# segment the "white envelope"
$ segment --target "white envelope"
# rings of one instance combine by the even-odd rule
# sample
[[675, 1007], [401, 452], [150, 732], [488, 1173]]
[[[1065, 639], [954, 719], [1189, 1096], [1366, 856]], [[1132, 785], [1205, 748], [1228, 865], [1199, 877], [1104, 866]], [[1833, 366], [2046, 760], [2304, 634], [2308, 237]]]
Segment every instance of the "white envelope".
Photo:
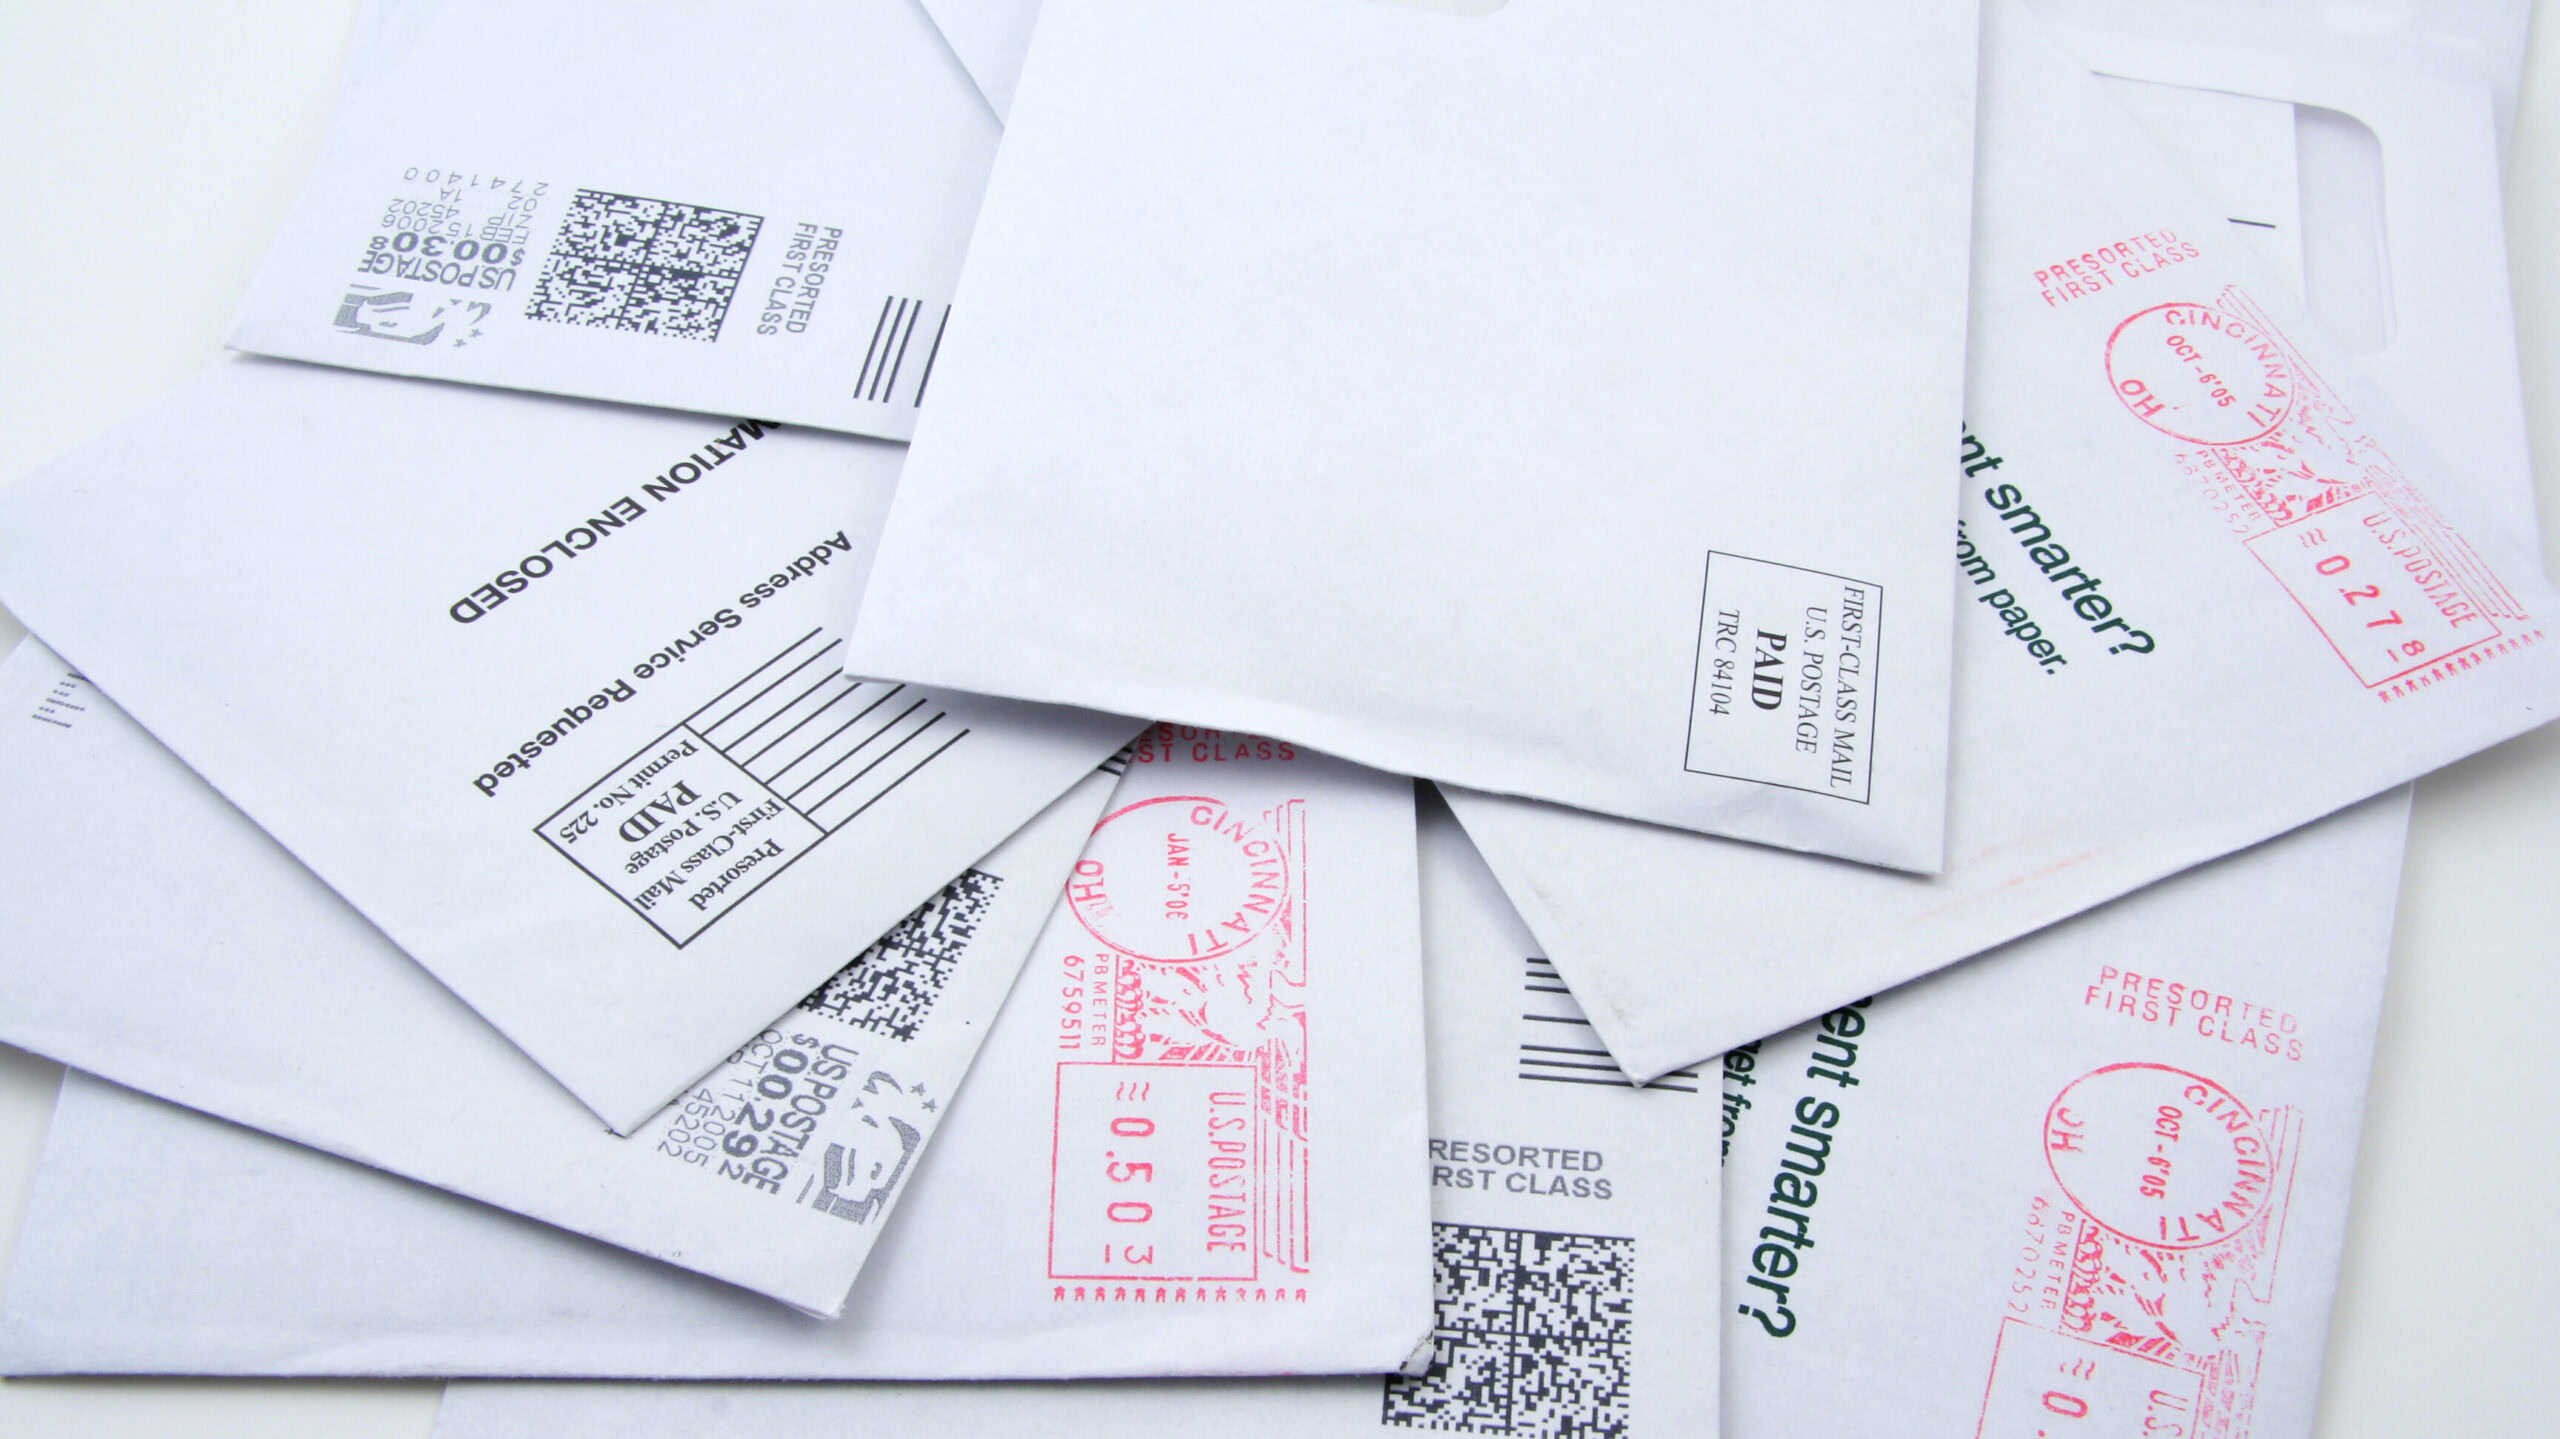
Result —
[[[2341, 6], [2322, 0], [2259, 0], [2238, 6], [2213, 0], [2156, 0], [2134, 7], [2117, 0], [2031, 0], [2031, 7], [2048, 19], [2084, 33], [2070, 41], [2076, 50], [2090, 34], [2104, 34], [2097, 47], [2112, 52], [2118, 44], [2131, 41], [2217, 54], [2225, 64], [2268, 60], [2382, 70], [2436, 84], [2489, 85], [2502, 156], [2511, 131], [2525, 59], [2532, 0], [2431, 0], [2425, 5]], [[979, 61], [963, 48], [961, 58], [977, 76]], [[2243, 93], [2266, 93], [2249, 84]]]
[[[2405, 42], [2354, 48], [2313, 28], [2294, 32], [2292, 49], [2269, 49], [2081, 29], [2057, 29], [2054, 37], [2103, 73], [2301, 105], [2302, 191], [2315, 311], [2348, 341], [2364, 374], [2393, 399], [2451, 471], [2463, 477], [2502, 474], [2527, 464], [2522, 387], [2517, 383], [2513, 306], [2506, 275], [2501, 176], [2477, 76], [2446, 78]], [[2500, 78], [2511, 93], [2517, 56]], [[2425, 155], [2423, 167], [2390, 159]], [[2496, 5], [2477, 6], [2484, 24]]]
[[611, 1125], [626, 1134], [1095, 767], [1139, 727], [1130, 721], [851, 679], [832, 629], [853, 602], [903, 450], [878, 442], [261, 361], [221, 363], [127, 424], [0, 493], [0, 593], [9, 608]]
[[[813, 1313], [836, 1313], [895, 1204], [914, 1150], [931, 1138], [1112, 791], [1110, 775], [1092, 774], [628, 1139], [617, 1137], [96, 690], [31, 638], [0, 666], [0, 714], [15, 716], [0, 746], [0, 786], [49, 822], [0, 832], [0, 864], [16, 877], [8, 925], [0, 931], [0, 1039], [138, 1088], [767, 1294]], [[897, 1076], [894, 1099], [874, 1077]]]
[[242, 304], [230, 343], [251, 351], [366, 369], [801, 423], [904, 439], [934, 373], [937, 347], [999, 127], [913, 0], [773, 0], [709, 7], [658, 0], [378, 0], [359, 21], [337, 114], [321, 157]]
[[[2540, 625], [2557, 603], [2523, 534], [2473, 501], [2520, 465], [2501, 241], [2493, 199], [2442, 217], [2435, 259], [2470, 267], [2415, 292], [2462, 295], [2432, 387], [2409, 392], [2435, 416], [2465, 387], [2490, 389], [2456, 413], [2485, 420], [2453, 440], [2465, 467], [2447, 468], [2247, 256], [2220, 216], [2198, 211], [2161, 159], [2086, 70], [2063, 61], [2006, 11], [1988, 27], [1966, 502], [1950, 865], [1936, 880], [1777, 860], [1764, 852], [1491, 796], [1456, 793], [1451, 802], [1630, 1074], [1642, 1078], [1999, 944], [2189, 866], [2276, 834], [2539, 723], [2551, 715], [2559, 666]], [[2484, 97], [2457, 90], [2440, 97], [2440, 183], [2476, 197], [2497, 194]], [[2257, 440], [2216, 424], [2280, 388], [2277, 428]], [[2225, 411], [2196, 376], [2251, 375]]]
[[1001, 121], [1008, 115], [1021, 68], [1039, 10], [1039, 0], [922, 0], [923, 8]]
[[[914, 1167], [908, 1193], [838, 1322], [819, 1323], [729, 1288], [409, 1183], [75, 1077], [0, 1304], [0, 1370], [44, 1372], [915, 1378], [1389, 1371], [1407, 1358], [1432, 1323], [1421, 966], [1410, 782], [1223, 736], [1196, 757], [1189, 742], [1140, 754], [1093, 838], [937, 1140]], [[488, 1142], [486, 1109], [404, 1114], [437, 1143]], [[134, 1154], [185, 1180], [185, 1202], [131, 1179]], [[1206, 959], [1156, 959], [1191, 933], [1221, 936]], [[130, 1202], [159, 1215], [136, 1229], [110, 1212]]]
[[1736, 1121], [1726, 1164], [1725, 1428], [1740, 1435], [1785, 1432], [1966, 1435], [2177, 1434], [2221, 1439], [2310, 1433], [2390, 941], [2407, 798], [2404, 790], [2165, 883], [2000, 952], [1726, 1055], [1726, 1105]]
[[[1661, 1095], [1525, 1067], [1575, 1046], [1559, 1043], [1574, 1013], [1529, 951], [1531, 941], [1455, 825], [1428, 806], [1422, 842], [1432, 1048], [1438, 1321], [1432, 1362], [1421, 1375], [1357, 1379], [1008, 1386], [882, 1385], [851, 1393], [807, 1386], [460, 1384], [450, 1387], [436, 1427], [441, 1439], [485, 1439], [533, 1432], [653, 1435], [798, 1431], [838, 1422], [855, 1405], [865, 1424], [893, 1432], [975, 1434], [1025, 1431], [1105, 1439], [1138, 1431], [1340, 1436], [1434, 1430], [1523, 1435], [1712, 1434], [1717, 1397], [1713, 1208], [1719, 1176], [1709, 1148], [1707, 1103], [1689, 1083]], [[1514, 1051], [1504, 1040], [1524, 1029], [1523, 1011], [1558, 1023]], [[1559, 1159], [1589, 1168], [1546, 1168]]]
[[[1726, 1273], [1740, 1296], [1729, 1322], [1726, 1421], [1745, 1433], [1781, 1426], [1999, 1434], [2065, 1429], [2220, 1435], [2309, 1432], [2389, 945], [2408, 791], [2400, 791], [2165, 883], [1863, 1006], [1856, 1035], [1805, 1029], [1728, 1055], [1723, 1079], [1733, 1185]], [[2263, 1202], [2221, 1239], [2196, 1217], [2169, 1243], [2157, 1224], [2135, 1244], [2124, 1203], [2156, 1203], [2163, 1219], [2214, 1159], [2184, 1122], [2189, 1088], [2245, 1097], [2246, 1123], [2224, 1130], [2235, 1156], [2250, 1133], [2270, 1142]], [[2429, 340], [2463, 339], [2463, 317], [2504, 292], [2501, 264], [2448, 277], [2441, 246], [2416, 248]], [[2128, 1150], [2108, 1147], [2106, 1102], [2183, 1069], [2173, 1140], [2153, 1107]], [[2443, 137], [2419, 150], [2407, 125], [2384, 122], [2402, 154], [2487, 154], [2490, 125], [2477, 99], [2445, 95]], [[2491, 451], [2523, 443], [2505, 408], [2479, 399], [2432, 413]], [[2521, 525], [2532, 519], [2528, 472], [2509, 462], [2484, 467], [2485, 494]], [[2160, 1179], [2159, 1193], [2091, 1178], [2090, 1157], [2106, 1152]], [[1792, 1103], [1808, 1097], [1841, 1109], [1825, 1143], [1797, 1131]], [[2500, 314], [2473, 341], [2461, 374], [2487, 370], [2510, 325]], [[1885, 1383], [1840, 1386], [1827, 1378], [1888, 1351], [1897, 1361]], [[2391, 114], [2398, 85], [2366, 75], [2356, 113]], [[1861, 1276], [1894, 1273], [1898, 1303], [1876, 1305]], [[2451, 208], [2496, 222], [2495, 189]], [[1773, 1200], [1777, 1185], [1821, 1187], [1806, 1206]], [[1802, 1213], [1819, 1253], [1788, 1255]], [[1816, 1155], [1840, 1167], [1828, 1180], [1804, 1174]]]
[[1534, 1436], [1714, 1434], [1718, 1409], [1716, 1219], [1719, 1184], [1709, 1100], [1693, 1075], [1642, 1091], [1575, 1067], [1605, 1056], [1458, 828], [1436, 805], [1426, 805], [1421, 843], [1431, 1068], [1437, 1320], [1430, 1364], [1416, 1376], [1039, 1385], [873, 1385], [854, 1392], [807, 1385], [453, 1383], [437, 1416], [436, 1439], [543, 1439], [560, 1434], [652, 1436], [818, 1432], [847, 1427], [847, 1415], [880, 1432], [937, 1435], [1036, 1433], [1067, 1439], [1118, 1439], [1131, 1433], [1302, 1436], [1310, 1439], [1438, 1431]]
[[[1943, 450], [1958, 424], [1975, 26], [1971, 4], [1710, 9], [1640, 0], [1607, 6], [1522, 0], [1477, 17], [1361, 0], [1060, 0], [1043, 14], [935, 383], [851, 649], [857, 663], [906, 679], [1271, 733], [1383, 768], [1920, 871], [1940, 864], [1950, 608], [1940, 538], [1953, 517]], [[1767, 665], [1724, 666], [1719, 633], [1771, 631]]]

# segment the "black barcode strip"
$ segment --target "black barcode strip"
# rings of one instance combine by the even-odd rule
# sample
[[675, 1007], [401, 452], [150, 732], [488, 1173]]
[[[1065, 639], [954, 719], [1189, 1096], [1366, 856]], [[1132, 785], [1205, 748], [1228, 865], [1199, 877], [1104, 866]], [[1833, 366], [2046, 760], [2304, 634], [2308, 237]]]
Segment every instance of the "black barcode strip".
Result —
[[[1615, 1080], [1522, 1071], [1518, 1077], [1525, 1080], [1605, 1086], [1620, 1089], [1639, 1088], [1623, 1077]], [[1697, 1093], [1696, 1087], [1669, 1083], [1657, 1083], [1643, 1088], [1647, 1090], [1665, 1090], [1684, 1093]]]
[[[899, 384], [905, 376], [905, 360], [912, 350], [928, 303], [921, 299], [891, 294], [884, 297], [875, 322], [874, 333], [852, 393], [855, 399], [880, 403], [896, 403]], [[916, 376], [910, 406], [920, 406], [934, 370], [953, 307], [942, 304]]]
[[1620, 1067], [1613, 1062], [1589, 1063], [1567, 1060], [1538, 1058], [1525, 1055], [1520, 1058], [1520, 1064], [1545, 1068], [1609, 1072], [1619, 1072]]
[[876, 402], [886, 400], [894, 387], [894, 363], [901, 360], [922, 308], [921, 301], [891, 295], [885, 303], [890, 307], [885, 329], [879, 337], [876, 356], [866, 363], [865, 379], [857, 386], [857, 397]]
[[[923, 758], [847, 817], [848, 822], [879, 802], [900, 785], [930, 764], [972, 731], [964, 727]], [[946, 716], [937, 714], [935, 723]]]
[[862, 397], [869, 386], [883, 334], [888, 333], [894, 306], [898, 303], [895, 296], [884, 297], [879, 315], [875, 322], [875, 330], [855, 387], [856, 398]]
[[891, 364], [885, 382], [881, 388], [881, 398], [893, 396], [898, 375], [903, 367], [903, 361], [922, 310], [921, 302], [914, 302], [909, 311], [906, 326], [899, 340], [895, 358]]
[[902, 691], [906, 686], [899, 684], [892, 687], [839, 726], [812, 744], [799, 755], [775, 771], [768, 783], [778, 782], [780, 775], [814, 755], [823, 751], [827, 745]]
[[[835, 798], [887, 760], [893, 757], [915, 739], [920, 736], [947, 717], [944, 713], [938, 712], [925, 722], [925, 724], [902, 739], [865, 767], [818, 801], [812, 804], [809, 808], [813, 811], [822, 809], [824, 805]], [[902, 782], [906, 776], [902, 775], [898, 782]], [[927, 760], [933, 757], [928, 755]], [[894, 781], [891, 787], [894, 788]], [[909, 774], [913, 773], [912, 769]]]
[[951, 311], [950, 305], [945, 304], [919, 378], [913, 403], [915, 407], [920, 407], [926, 387], [929, 382]]
[[[750, 767], [772, 750], [789, 740], [796, 733], [860, 690], [864, 681], [849, 680], [833, 697], [785, 730], [743, 763]], [[829, 678], [841, 677], [842, 672], [839, 667]]]
[[877, 365], [871, 370], [870, 381], [860, 397], [877, 402], [882, 396], [892, 354], [899, 348], [902, 334], [911, 331], [913, 302], [903, 297], [891, 297], [893, 305], [887, 331], [883, 336]]
[[[843, 669], [839, 666], [830, 670], [728, 744], [733, 747], [742, 746], [758, 732], [777, 721], [826, 685], [843, 677]], [[766, 750], [758, 750], [756, 755], [742, 761], [742, 765], [750, 767]], [[766, 749], [770, 749], [778, 740], [768, 743]], [[784, 730], [785, 737], [792, 731]]]
[[[927, 702], [926, 698], [920, 697], [898, 714], [887, 721], [877, 730], [857, 743], [848, 751], [815, 773], [811, 778], [785, 797], [796, 802], [799, 797], [815, 786], [836, 768], [853, 758], [874, 741], [886, 734]], [[862, 772], [867, 773], [870, 765]], [[830, 792], [829, 799], [836, 792]]]
[[[1545, 1043], [1525, 1039], [1517, 1045], [1518, 1077], [1529, 1080], [1610, 1085], [1625, 1088], [1665, 1089], [1681, 1093], [1696, 1093], [1699, 1075], [1695, 1067], [1668, 1072], [1650, 1085], [1636, 1086], [1600, 1040], [1599, 1034], [1579, 1009], [1550, 959], [1539, 956], [1525, 956], [1523, 992], [1530, 1007], [1520, 1015], [1525, 1022], [1572, 1026], [1572, 1031], [1531, 1031], [1542, 1038], [1584, 1042]], [[1586, 1077], [1591, 1074], [1612, 1074], [1610, 1079]], [[1533, 996], [1558, 996], [1550, 1000]], [[1541, 1013], [1540, 1009], [1565, 1011]]]
[[699, 719], [702, 714], [717, 705], [730, 695], [752, 683], [772, 665], [780, 663], [799, 647], [823, 632], [823, 627], [813, 629], [792, 642], [770, 660], [750, 671], [746, 676], [720, 692], [687, 716], [686, 723], [690, 724]]
[[706, 733], [717, 730], [736, 718], [781, 685], [815, 662], [842, 641], [832, 639], [827, 645], [814, 652], [773, 680], [726, 715], [704, 728]]

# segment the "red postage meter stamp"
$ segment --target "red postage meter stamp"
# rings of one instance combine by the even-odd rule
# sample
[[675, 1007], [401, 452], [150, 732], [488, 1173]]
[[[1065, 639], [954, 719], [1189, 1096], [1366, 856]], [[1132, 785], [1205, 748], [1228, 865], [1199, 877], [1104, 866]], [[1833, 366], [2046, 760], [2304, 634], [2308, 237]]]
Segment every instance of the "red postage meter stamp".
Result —
[[2244, 292], [2228, 286], [2215, 302], [2154, 304], [2121, 321], [2106, 342], [2106, 374], [2119, 403], [2151, 429], [2180, 443], [2175, 461], [2234, 535], [2286, 590], [2364, 687], [2388, 703], [2542, 639], [2541, 627], [2474, 549], [2411, 482], [2362, 421]]
[[1303, 1301], [1312, 1267], [1309, 1238], [1305, 800], [1291, 799], [1251, 812], [1209, 795], [1172, 795], [1132, 803], [1103, 818], [1068, 884], [1067, 904], [1089, 939], [1061, 958], [1049, 1265], [1056, 1300], [1182, 1303]]
[[2049, 1180], [2029, 1198], [1981, 1410], [1978, 1439], [2015, 1439], [2063, 1433], [2106, 1439], [2172, 1434], [2195, 1439], [2244, 1439], [2249, 1434], [2302, 1131], [2301, 1114], [2289, 1107], [2254, 1109], [2214, 1079], [2172, 1066], [2146, 1062], [2105, 1065], [2068, 1083], [2045, 1112], [2041, 1145]]

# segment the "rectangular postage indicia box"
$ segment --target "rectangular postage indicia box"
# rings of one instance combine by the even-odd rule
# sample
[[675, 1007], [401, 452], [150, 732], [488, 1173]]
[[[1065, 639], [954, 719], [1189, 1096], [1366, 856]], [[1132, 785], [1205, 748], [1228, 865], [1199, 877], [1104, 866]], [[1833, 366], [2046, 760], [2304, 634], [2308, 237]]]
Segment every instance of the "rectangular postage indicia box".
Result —
[[217, 365], [139, 417], [0, 494], [0, 594], [44, 639], [618, 1131], [628, 1132], [1031, 818], [1126, 741], [1139, 722], [877, 681], [847, 668], [840, 628], [858, 597], [903, 447], [776, 426], [245, 359]]
[[966, 730], [930, 695], [899, 684], [853, 678], [827, 663], [837, 643], [821, 628], [791, 641], [535, 826], [547, 843], [681, 947], [961, 741]]
[[1746, 779], [1865, 804], [1872, 787], [1872, 727], [1877, 707], [1875, 651], [1882, 645], [1883, 595], [1881, 586], [1829, 573], [1721, 552], [1709, 552], [1702, 591], [1698, 653], [1684, 766], [1690, 772]]

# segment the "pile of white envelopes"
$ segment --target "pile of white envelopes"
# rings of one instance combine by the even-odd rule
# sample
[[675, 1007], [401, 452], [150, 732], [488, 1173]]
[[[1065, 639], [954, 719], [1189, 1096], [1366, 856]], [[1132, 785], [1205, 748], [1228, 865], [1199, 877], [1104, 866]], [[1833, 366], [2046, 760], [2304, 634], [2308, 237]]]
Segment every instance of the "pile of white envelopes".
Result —
[[[456, 1384], [438, 1434], [932, 1433], [2297, 1435], [2309, 1429], [2389, 948], [2409, 781], [2560, 715], [2560, 599], [2537, 560], [2500, 210], [2498, 132], [2523, 7], [2483, 5], [2390, 44], [2325, 29], [2312, 8], [1854, 1], [1734, 9], [1652, 0], [370, 0], [325, 149], [240, 307], [230, 359], [0, 494], [0, 601], [35, 633], [0, 665], [0, 785], [35, 822], [0, 828], [0, 1039], [71, 1065], [0, 1306], [0, 1372], [747, 1381], [833, 1385]], [[623, 76], [682, 74], [682, 102], [633, 106]]]

